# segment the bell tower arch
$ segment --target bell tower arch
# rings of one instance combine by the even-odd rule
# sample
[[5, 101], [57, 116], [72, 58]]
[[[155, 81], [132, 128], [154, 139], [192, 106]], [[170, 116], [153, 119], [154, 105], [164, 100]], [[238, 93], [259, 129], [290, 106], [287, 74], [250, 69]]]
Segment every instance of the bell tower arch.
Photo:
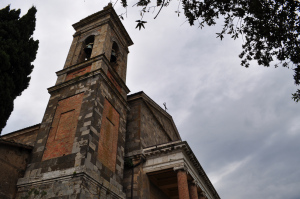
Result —
[[124, 162], [124, 155], [127, 112], [129, 108], [127, 101], [129, 90], [126, 85], [126, 78], [128, 47], [133, 43], [114, 10], [110, 4], [101, 11], [87, 17], [74, 24], [75, 33], [63, 69], [57, 72], [57, 79], [56, 84], [48, 89], [50, 97], [41, 125], [33, 151], [31, 162], [25, 173], [25, 177], [18, 180], [18, 193], [17, 198], [23, 198], [34, 186], [34, 189], [46, 192], [45, 198], [93, 198], [97, 197], [104, 198], [125, 198], [122, 185]]

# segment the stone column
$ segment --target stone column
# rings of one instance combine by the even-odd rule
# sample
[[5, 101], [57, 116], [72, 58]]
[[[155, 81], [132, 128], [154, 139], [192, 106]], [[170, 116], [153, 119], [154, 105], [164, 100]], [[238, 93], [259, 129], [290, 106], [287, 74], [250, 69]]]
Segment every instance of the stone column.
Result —
[[206, 196], [204, 192], [202, 190], [199, 194], [198, 199], [206, 199]]
[[188, 183], [187, 179], [187, 175], [186, 171], [179, 169], [181, 170], [177, 170], [177, 174], [178, 188], [179, 199], [188, 199], [190, 198], [189, 195]]
[[198, 195], [197, 188], [196, 184], [193, 182], [191, 183], [189, 183], [189, 189], [190, 199], [198, 199]]

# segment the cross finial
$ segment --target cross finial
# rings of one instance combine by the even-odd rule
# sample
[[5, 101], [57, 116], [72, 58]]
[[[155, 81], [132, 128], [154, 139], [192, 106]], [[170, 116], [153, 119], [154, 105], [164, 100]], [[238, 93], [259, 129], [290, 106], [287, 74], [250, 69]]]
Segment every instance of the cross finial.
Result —
[[166, 102], [163, 103], [165, 110], [166, 112], [168, 110], [166, 106]]

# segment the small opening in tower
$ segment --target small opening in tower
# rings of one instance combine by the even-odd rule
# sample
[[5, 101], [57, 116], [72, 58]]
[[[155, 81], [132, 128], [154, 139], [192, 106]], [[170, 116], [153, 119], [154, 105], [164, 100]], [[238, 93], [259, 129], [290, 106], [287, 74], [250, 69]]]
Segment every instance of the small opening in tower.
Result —
[[88, 37], [85, 41], [85, 45], [84, 49], [85, 55], [85, 60], [89, 60], [91, 57], [93, 47], [94, 43], [94, 35], [92, 35]]
[[116, 63], [117, 61], [117, 56], [119, 51], [119, 47], [118, 46], [116, 43], [117, 42], [113, 42], [112, 50], [111, 55], [110, 62], [112, 63]]

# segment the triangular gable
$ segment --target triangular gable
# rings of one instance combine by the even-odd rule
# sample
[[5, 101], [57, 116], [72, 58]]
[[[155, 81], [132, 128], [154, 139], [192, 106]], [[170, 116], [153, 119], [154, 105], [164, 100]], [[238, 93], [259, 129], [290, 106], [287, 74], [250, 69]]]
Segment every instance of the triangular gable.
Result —
[[139, 92], [128, 96], [128, 101], [140, 98], [143, 100], [146, 106], [149, 110], [170, 139], [171, 141], [181, 140], [181, 138], [179, 134], [176, 126], [171, 116], [149, 97], [143, 92]]

